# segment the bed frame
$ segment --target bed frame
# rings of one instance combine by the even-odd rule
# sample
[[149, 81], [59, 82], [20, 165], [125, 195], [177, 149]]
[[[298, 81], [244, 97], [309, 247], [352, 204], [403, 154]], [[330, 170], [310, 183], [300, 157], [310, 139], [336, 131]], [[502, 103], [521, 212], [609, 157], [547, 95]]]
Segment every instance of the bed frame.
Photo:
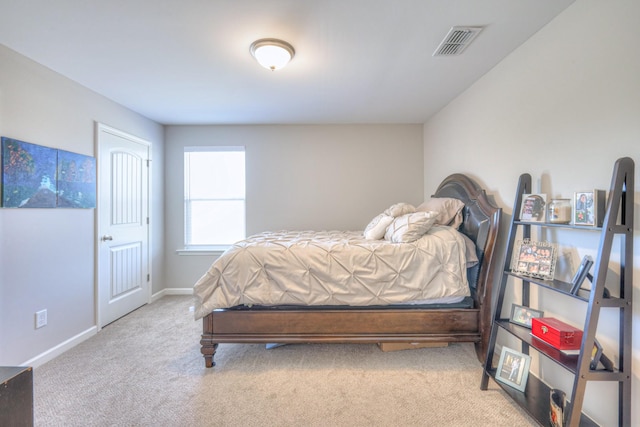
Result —
[[476, 290], [472, 292], [473, 308], [376, 307], [372, 308], [337, 307], [292, 307], [269, 309], [261, 308], [225, 309], [216, 309], [203, 318], [203, 331], [200, 344], [207, 368], [215, 365], [214, 357], [219, 343], [429, 343], [474, 342], [479, 361], [484, 361], [490, 332], [492, 286], [496, 261], [496, 248], [501, 210], [488, 199], [486, 193], [473, 181], [462, 173], [448, 176], [439, 186], [433, 196], [440, 197], [454, 197], [466, 203], [463, 209], [464, 221], [459, 230], [475, 241], [480, 262], [477, 266], [468, 270], [469, 281], [476, 280]]

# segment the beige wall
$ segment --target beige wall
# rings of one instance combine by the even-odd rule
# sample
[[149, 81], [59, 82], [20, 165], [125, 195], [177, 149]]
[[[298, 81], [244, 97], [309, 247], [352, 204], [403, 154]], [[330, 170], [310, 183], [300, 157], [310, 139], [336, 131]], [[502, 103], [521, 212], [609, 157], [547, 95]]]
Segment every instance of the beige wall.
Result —
[[420, 204], [424, 192], [422, 182], [422, 125], [341, 125], [303, 126], [167, 126], [166, 131], [167, 162], [166, 167], [166, 242], [167, 288], [190, 288], [206, 270], [214, 256], [189, 257], [176, 255], [175, 250], [183, 247], [183, 147], [195, 145], [242, 145], [246, 147], [247, 202], [247, 234], [268, 230], [289, 229], [363, 229], [372, 218], [392, 204], [401, 201]]
[[[90, 330], [95, 327], [94, 292], [94, 209], [0, 209], [0, 365], [17, 365], [37, 357]], [[96, 120], [151, 141], [153, 156], [152, 178], [153, 204], [151, 208], [154, 238], [151, 253], [153, 261], [154, 290], [163, 289], [162, 261], [163, 187], [162, 175], [163, 161], [163, 127], [112, 102], [103, 97], [0, 45], [0, 135], [42, 145], [94, 156], [94, 128]], [[48, 326], [34, 330], [34, 312], [47, 308]]]
[[[478, 178], [495, 198], [510, 215], [518, 176], [525, 171], [532, 174], [534, 191], [541, 191], [553, 197], [569, 197], [576, 191], [598, 188], [609, 189], [613, 164], [618, 157], [629, 156], [640, 163], [640, 50], [636, 47], [640, 36], [640, 2], [633, 0], [618, 0], [603, 2], [595, 0], [579, 0], [424, 125], [425, 185], [438, 181], [448, 172], [460, 169]], [[558, 232], [546, 234], [540, 237], [561, 242], [561, 252], [567, 255], [560, 260], [560, 274], [568, 274], [584, 254], [593, 254], [598, 244], [597, 236], [588, 233], [564, 234]], [[639, 195], [636, 191], [634, 285], [633, 394], [636, 400], [640, 392], [640, 288], [638, 284], [640, 247]], [[597, 384], [588, 388], [586, 410], [604, 425], [616, 425], [616, 388], [610, 384]], [[585, 305], [540, 292], [536, 297], [545, 307], [545, 314], [561, 317], [579, 326], [585, 313]], [[618, 354], [616, 341], [611, 338], [617, 334], [615, 311], [604, 310], [600, 323], [598, 338], [611, 356]], [[544, 371], [547, 379], [553, 378], [566, 391], [570, 391], [570, 376], [539, 360], [535, 367]], [[632, 425], [640, 425], [640, 409], [635, 405]], [[640, 189], [636, 175], [635, 186]]]

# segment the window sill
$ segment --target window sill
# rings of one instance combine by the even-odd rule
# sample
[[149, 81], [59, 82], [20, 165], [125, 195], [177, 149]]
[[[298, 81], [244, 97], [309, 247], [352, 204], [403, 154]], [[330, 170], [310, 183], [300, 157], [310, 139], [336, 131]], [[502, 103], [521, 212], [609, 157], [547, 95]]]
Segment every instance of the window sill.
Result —
[[230, 245], [215, 245], [217, 246], [195, 247], [191, 248], [187, 247], [175, 250], [179, 256], [209, 256], [213, 255], [218, 256], [220, 255], [230, 247]]

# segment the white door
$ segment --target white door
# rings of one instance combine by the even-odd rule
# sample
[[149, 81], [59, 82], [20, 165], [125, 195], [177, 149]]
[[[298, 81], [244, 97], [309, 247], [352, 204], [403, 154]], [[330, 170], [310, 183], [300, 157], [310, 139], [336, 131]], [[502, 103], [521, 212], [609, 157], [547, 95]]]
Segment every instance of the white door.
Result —
[[148, 250], [149, 242], [148, 197], [150, 143], [99, 123], [97, 127], [98, 163], [98, 196], [97, 217], [98, 227], [97, 244], [98, 259], [97, 263], [98, 291], [97, 314], [99, 327], [105, 326], [150, 301], [151, 295], [150, 271]]

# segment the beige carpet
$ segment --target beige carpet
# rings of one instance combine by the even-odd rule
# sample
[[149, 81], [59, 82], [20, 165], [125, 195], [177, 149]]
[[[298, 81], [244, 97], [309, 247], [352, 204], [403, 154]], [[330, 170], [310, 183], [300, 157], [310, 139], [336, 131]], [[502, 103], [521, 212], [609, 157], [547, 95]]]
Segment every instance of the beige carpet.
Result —
[[35, 415], [36, 426], [467, 426], [523, 426], [536, 424], [514, 404], [492, 382], [488, 391], [479, 390], [481, 367], [470, 344], [457, 344], [442, 348], [427, 348], [383, 353], [376, 345], [290, 345], [267, 350], [264, 345], [221, 344], [216, 355], [217, 366], [206, 370], [199, 349], [200, 322], [195, 322], [190, 312], [191, 298], [170, 296], [144, 307], [108, 326], [95, 336], [34, 371]]

